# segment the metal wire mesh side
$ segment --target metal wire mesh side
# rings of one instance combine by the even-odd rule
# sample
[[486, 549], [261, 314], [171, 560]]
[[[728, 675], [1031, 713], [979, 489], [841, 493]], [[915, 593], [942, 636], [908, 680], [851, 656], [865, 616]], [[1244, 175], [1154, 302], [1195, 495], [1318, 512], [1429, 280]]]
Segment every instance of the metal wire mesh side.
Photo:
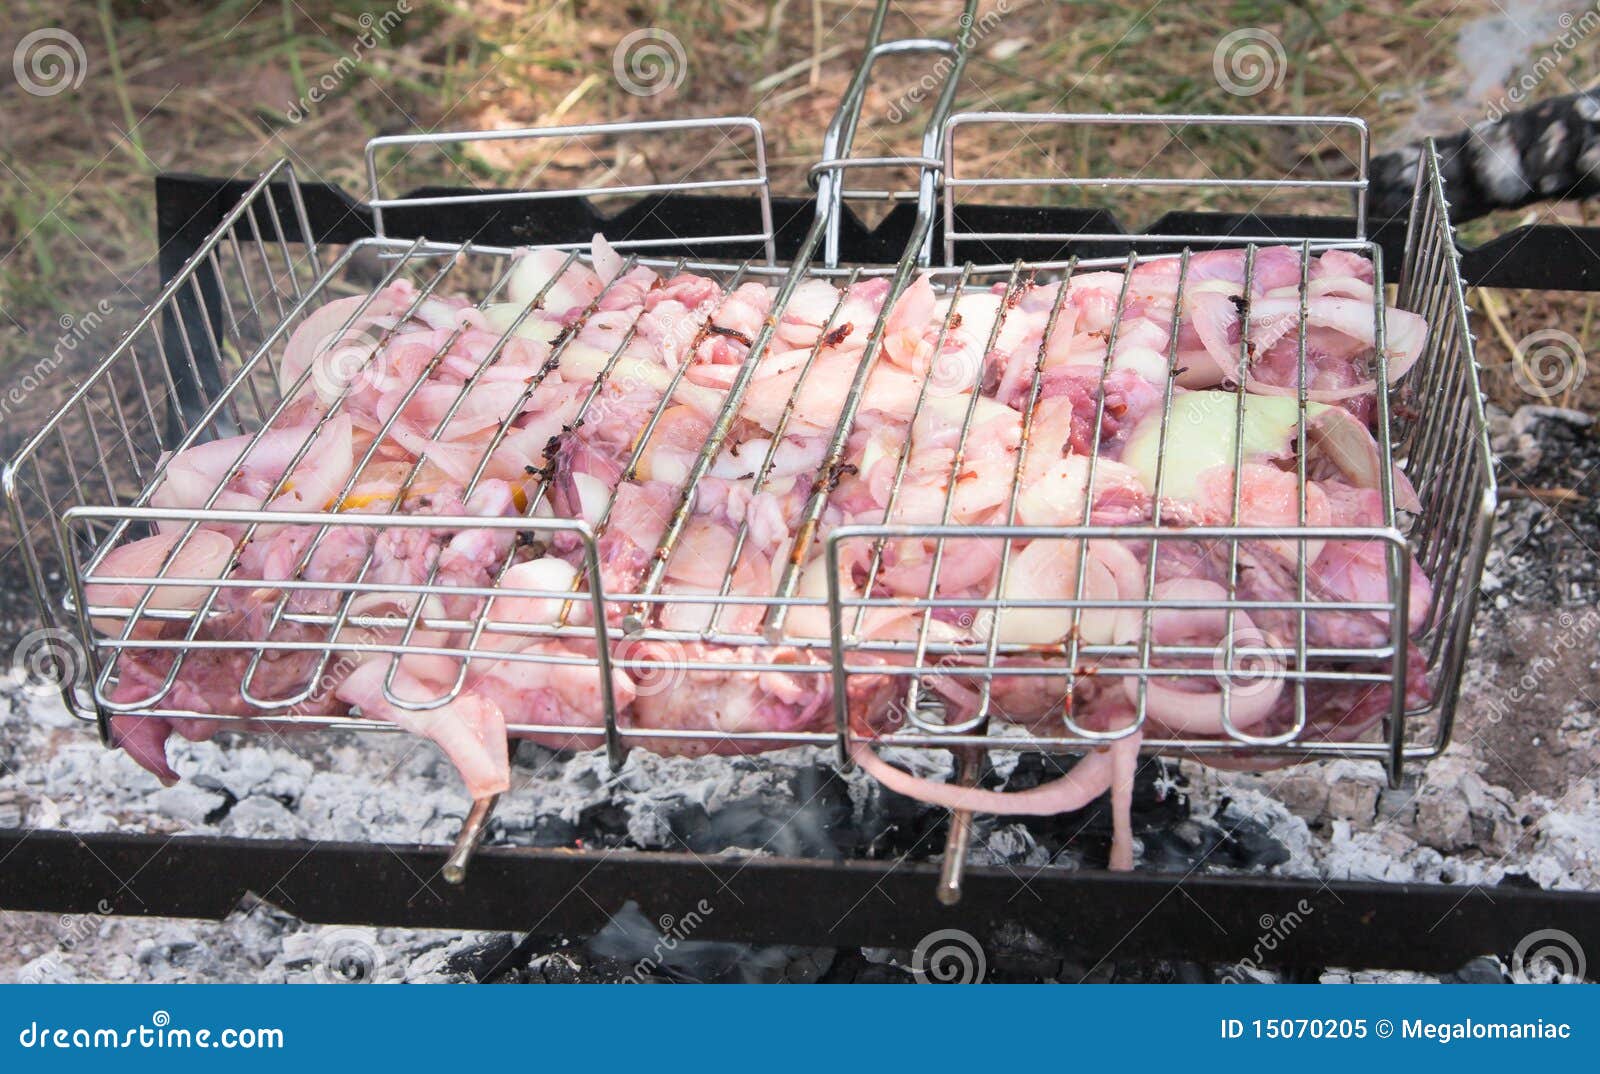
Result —
[[[1361, 240], [1366, 238], [1369, 133], [1364, 122], [1353, 117], [1325, 116], [977, 112], [957, 114], [946, 120], [943, 143], [944, 180], [942, 190], [945, 265], [958, 265], [961, 258], [975, 259], [988, 242], [1019, 241], [1073, 245], [1104, 243], [1147, 249], [1195, 244]], [[958, 212], [963, 191], [1034, 192], [1051, 198], [1098, 193], [1122, 201], [1138, 196], [1157, 196], [1169, 207], [1197, 207], [1216, 197], [1239, 201], [1251, 214], [1283, 212], [1293, 199], [1349, 197], [1355, 207], [1354, 229], [1340, 233], [1301, 234], [1263, 219], [1259, 234], [1242, 230], [1216, 235], [1141, 233], [1101, 230], [1093, 224], [1074, 232], [980, 230], [963, 226]], [[1012, 174], [1005, 161], [987, 164], [981, 175], [961, 175], [962, 154], [957, 141], [962, 128], [1012, 127], [1022, 134], [1016, 145], [1040, 155], [1039, 141], [1055, 127], [1077, 138], [1102, 129], [1137, 139], [1148, 127], [1163, 132], [1168, 143], [1186, 147], [1185, 161], [1200, 161], [1203, 175], [1169, 175], [1172, 165], [1153, 157], [1137, 167], [1109, 165], [1109, 174], [1094, 169], [1087, 174]], [[1222, 153], [1204, 142], [1229, 132], [1281, 137], [1288, 141], [1339, 134], [1354, 144], [1345, 150], [1357, 173], [1352, 177], [1309, 178], [1277, 173], [1222, 177], [1210, 165], [1221, 165]], [[1199, 150], [1189, 149], [1180, 132], [1193, 130], [1202, 141]]]
[[1417, 370], [1397, 389], [1392, 405], [1396, 459], [1418, 490], [1423, 508], [1410, 534], [1419, 564], [1432, 580], [1433, 594], [1422, 642], [1434, 684], [1433, 716], [1427, 737], [1408, 748], [1409, 756], [1430, 757], [1442, 751], [1449, 742], [1469, 636], [1497, 504], [1497, 492], [1487, 422], [1462, 279], [1437, 152], [1430, 139], [1420, 160], [1397, 299], [1399, 306], [1422, 315], [1431, 327], [1426, 353]]
[[[261, 176], [134, 325], [43, 426], [26, 441], [0, 474], [27, 573], [47, 629], [65, 632], [83, 626], [69, 613], [68, 564], [108, 540], [115, 526], [102, 520], [80, 532], [72, 549], [57, 522], [71, 508], [131, 501], [148, 483], [166, 453], [199, 435], [202, 425], [235, 431], [256, 421], [276, 402], [277, 388], [270, 367], [249, 361], [265, 341], [281, 331], [312, 297], [321, 263], [291, 166], [283, 160]], [[83, 680], [69, 677], [62, 683], [70, 706], [81, 715], [94, 710], [75, 692]], [[287, 196], [273, 187], [287, 183]]]
[[[383, 136], [367, 142], [365, 158], [371, 207], [378, 236], [386, 236], [386, 210], [451, 206], [466, 203], [486, 204], [530, 202], [555, 198], [646, 197], [668, 193], [754, 191], [759, 198], [761, 229], [755, 232], [720, 232], [715, 230], [655, 239], [622, 234], [611, 236], [614, 248], [627, 251], [685, 244], [760, 248], [769, 266], [775, 262], [774, 229], [765, 141], [760, 122], [750, 117], [711, 117], [482, 131]], [[432, 149], [441, 154], [478, 143], [556, 141], [560, 146], [585, 145], [590, 138], [611, 142], [630, 138], [647, 146], [702, 131], [717, 135], [717, 145], [742, 153], [749, 169], [729, 178], [703, 174], [701, 166], [671, 180], [628, 184], [609, 182], [578, 188], [456, 192], [385, 197], [382, 189], [397, 164], [380, 173], [379, 154], [396, 150], [404, 161], [417, 149]]]

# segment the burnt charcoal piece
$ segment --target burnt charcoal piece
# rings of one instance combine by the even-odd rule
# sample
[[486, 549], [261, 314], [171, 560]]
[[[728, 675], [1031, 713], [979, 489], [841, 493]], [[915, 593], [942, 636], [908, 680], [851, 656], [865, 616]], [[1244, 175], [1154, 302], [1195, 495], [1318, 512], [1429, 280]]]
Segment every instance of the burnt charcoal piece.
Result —
[[1502, 877], [1497, 886], [1504, 887], [1515, 887], [1530, 890], [1544, 890], [1542, 885], [1524, 873], [1508, 871]]
[[1500, 962], [1493, 957], [1483, 956], [1471, 960], [1453, 973], [1440, 977], [1441, 983], [1480, 984], [1499, 984], [1508, 983], [1509, 979]]
[[578, 754], [577, 749], [557, 750], [532, 740], [521, 739], [513, 741], [511, 757], [512, 763], [516, 766], [536, 773], [544, 770], [556, 762], [566, 760]]
[[647, 918], [636, 903], [629, 900], [587, 944], [586, 950], [595, 960], [590, 967], [616, 980], [699, 983], [808, 983], [825, 976], [834, 954], [830, 949], [736, 943], [693, 939], [693, 922], [663, 918], [659, 924]]
[[852, 823], [852, 812], [847, 787], [829, 765], [815, 765], [797, 772], [784, 795], [758, 795], [725, 804], [710, 812], [698, 804], [679, 810], [668, 819], [669, 826], [682, 845], [697, 853], [712, 854], [731, 848], [757, 848], [785, 857], [837, 858], [854, 850], [865, 840]]
[[585, 846], [610, 848], [624, 846], [627, 842], [628, 816], [626, 806], [618, 802], [606, 801], [587, 807], [580, 813], [576, 829], [576, 839], [581, 840]]
[[868, 959], [860, 949], [844, 949], [837, 952], [828, 970], [818, 983], [831, 984], [911, 984], [915, 981], [909, 972], [897, 965]]
[[512, 934], [502, 933], [489, 936], [475, 946], [452, 954], [442, 965], [444, 975], [466, 977], [478, 983], [484, 983], [503, 977], [514, 964], [518, 946], [516, 939]]
[[1223, 807], [1214, 818], [1191, 818], [1172, 827], [1144, 834], [1141, 866], [1158, 870], [1185, 871], [1201, 866], [1228, 869], [1262, 869], [1288, 862], [1290, 856], [1286, 847], [1273, 836], [1268, 828], [1257, 819], [1237, 813], [1225, 802]]
[[877, 859], [905, 857], [915, 860], [925, 860], [942, 852], [949, 816], [947, 810], [931, 808], [913, 799], [888, 791], [880, 786], [875, 788], [863, 807], [861, 820], [856, 831], [855, 844], [862, 856]]
[[536, 818], [530, 834], [520, 837], [517, 842], [525, 838], [529, 845], [543, 847], [574, 846], [579, 836], [578, 826], [557, 815], [543, 814]]

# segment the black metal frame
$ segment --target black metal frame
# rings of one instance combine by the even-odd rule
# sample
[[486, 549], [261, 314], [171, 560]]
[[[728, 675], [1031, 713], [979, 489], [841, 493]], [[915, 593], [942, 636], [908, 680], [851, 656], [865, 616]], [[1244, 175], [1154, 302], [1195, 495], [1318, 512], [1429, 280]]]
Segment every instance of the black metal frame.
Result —
[[[462, 203], [385, 209], [385, 228], [390, 237], [427, 237], [436, 241], [505, 245], [587, 241], [597, 231], [649, 240], [733, 230], [759, 232], [761, 224], [755, 201], [747, 198], [672, 193], [643, 199], [609, 217], [583, 198], [555, 198], [531, 202]], [[1600, 227], [1533, 225], [1513, 229], [1478, 246], [1462, 249], [1462, 275], [1467, 286], [1600, 292]], [[170, 280], [249, 187], [249, 182], [170, 173], [155, 180], [163, 281]], [[1215, 236], [1236, 233], [1347, 237], [1355, 232], [1354, 218], [1184, 212], [1171, 212], [1149, 226], [1150, 233], [1194, 235], [1193, 247], [1215, 245]], [[1127, 232], [1111, 213], [1077, 209], [962, 204], [956, 210], [961, 231], [1084, 233]], [[344, 244], [375, 234], [371, 208], [332, 184], [301, 182], [309, 220], [318, 243]], [[903, 253], [916, 211], [911, 204], [897, 204], [875, 228], [866, 226], [845, 204], [841, 216], [841, 249], [845, 261], [892, 264]], [[1072, 244], [1032, 241], [965, 244], [963, 254], [978, 263], [1060, 259], [1073, 252], [1084, 258], [1126, 254], [1130, 244], [1098, 242]], [[815, 214], [814, 198], [773, 197], [772, 202], [778, 257], [791, 257]], [[1387, 265], [1404, 263], [1406, 218], [1370, 222], [1368, 234], [1382, 249]], [[758, 256], [757, 246], [694, 244], [653, 250], [657, 256], [724, 259]], [[296, 237], [299, 231], [286, 189], [274, 190], [285, 236]], [[463, 195], [460, 188], [427, 188], [405, 196]], [[1139, 243], [1141, 252], [1178, 252], [1179, 244]]]
[[[1259, 966], [1397, 968], [1449, 973], [1479, 954], [1509, 955], [1529, 932], [1552, 928], [1570, 933], [1584, 950], [1600, 950], [1600, 896], [1504, 885], [1490, 888], [1202, 874], [967, 868], [962, 903], [947, 908], [932, 897], [939, 866], [927, 863], [761, 857], [744, 859], [661, 852], [485, 847], [476, 854], [468, 883], [455, 887], [440, 880], [441, 847], [53, 832], [0, 832], [0, 905], [13, 910], [223, 919], [250, 893], [313, 923], [517, 931], [560, 937], [590, 936], [630, 899], [651, 919], [678, 918], [705, 903], [694, 938], [809, 946], [911, 948], [936, 929], [961, 928], [991, 950], [1018, 948], [1083, 964], [1180, 958], [1205, 963], [1252, 961]], [[120, 878], [137, 875], [137, 890]]]
[[[948, 908], [931, 897], [939, 867], [925, 862], [779, 858], [735, 859], [660, 852], [487, 847], [478, 851], [468, 883], [456, 888], [437, 879], [444, 852], [437, 847], [41, 831], [0, 830], [0, 907], [16, 910], [221, 919], [250, 892], [311, 922], [522, 931], [571, 936], [591, 933], [631, 898], [651, 917], [681, 913], [705, 899], [717, 908], [697, 929], [697, 938], [824, 946], [911, 947], [933, 930], [958, 926], [988, 944], [1027, 936], [1059, 956], [1086, 960], [1171, 958], [1222, 963], [1251, 959], [1259, 965], [1388, 967], [1449, 972], [1480, 954], [1509, 954], [1528, 933], [1553, 927], [1568, 932], [1587, 950], [1600, 950], [1600, 892], [1548, 892], [1519, 884], [1484, 888], [1145, 871], [967, 869], [963, 902]], [[700, 220], [759, 232], [753, 203], [746, 199], [677, 194], [645, 199], [610, 217], [580, 198], [386, 210], [387, 233], [501, 245], [584, 241], [597, 229], [638, 238], [704, 233]], [[1462, 254], [1468, 284], [1557, 290], [1600, 291], [1600, 228], [1522, 227]], [[163, 280], [172, 279], [249, 184], [177, 173], [157, 177], [156, 194]], [[1171, 213], [1151, 228], [1170, 234], [1351, 234], [1353, 220]], [[1111, 216], [1066, 209], [964, 206], [963, 226], [989, 231], [1108, 232], [1122, 230]], [[346, 243], [374, 234], [371, 209], [333, 185], [301, 184], [311, 228], [318, 243]], [[846, 261], [894, 261], [905, 246], [914, 213], [901, 204], [872, 229], [845, 210], [840, 237]], [[779, 256], [791, 254], [815, 212], [812, 199], [773, 198]], [[997, 261], [1059, 258], [1064, 250], [1056, 243], [997, 243], [969, 256]], [[1404, 220], [1393, 220], [1369, 229], [1392, 263], [1403, 261]], [[661, 254], [720, 258], [752, 256], [756, 249], [700, 246]], [[1084, 243], [1072, 250], [1085, 257], [1123, 253], [1117, 243]], [[303, 239], [294, 217], [284, 209], [283, 234]], [[1293, 929], [1272, 928], [1293, 913]], [[120, 878], [137, 875], [137, 891]]]

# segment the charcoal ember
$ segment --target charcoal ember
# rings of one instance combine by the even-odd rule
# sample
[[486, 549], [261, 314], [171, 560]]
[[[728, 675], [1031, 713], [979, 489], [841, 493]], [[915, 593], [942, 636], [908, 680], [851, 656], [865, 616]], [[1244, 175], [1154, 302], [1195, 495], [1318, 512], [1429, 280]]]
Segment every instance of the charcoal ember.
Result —
[[[368, 974], [358, 980], [389, 980], [394, 972], [407, 983], [483, 983], [494, 978], [501, 960], [516, 949], [515, 939], [508, 934], [469, 933], [455, 936], [411, 934], [401, 939], [404, 956], [392, 967], [380, 960], [374, 964], [362, 961], [370, 956], [359, 950], [354, 954], [352, 972]], [[323, 976], [342, 968], [324, 965]]]
[[485, 983], [496, 979], [508, 971], [508, 965], [518, 948], [517, 938], [508, 933], [497, 933], [483, 937], [464, 949], [451, 952], [445, 960], [442, 968], [446, 974], [465, 977], [480, 983]]
[[1428, 975], [1406, 971], [1389, 971], [1353, 970], [1346, 968], [1328, 968], [1320, 973], [1315, 979], [1315, 983], [1333, 984], [1362, 984], [1377, 983], [1416, 984], [1437, 982], [1439, 978]]
[[915, 800], [873, 784], [862, 803], [857, 828], [862, 855], [871, 858], [905, 858], [911, 860], [926, 860], [942, 850], [950, 816], [948, 810], [931, 808]]
[[558, 951], [534, 958], [520, 975], [526, 983], [563, 984], [589, 982], [604, 979], [591, 973], [570, 955]]
[[559, 765], [573, 756], [574, 751], [554, 749], [544, 744], [526, 739], [514, 740], [512, 747], [512, 764], [517, 768], [537, 774]]
[[695, 802], [673, 813], [667, 820], [675, 841], [697, 853], [707, 854], [732, 849], [753, 849], [781, 856], [835, 858], [854, 849], [862, 837], [852, 820], [852, 809], [846, 784], [830, 766], [815, 764], [796, 770], [779, 793], [744, 797], [718, 805], [713, 810]]
[[1237, 811], [1226, 805], [1212, 818], [1191, 817], [1170, 827], [1143, 834], [1143, 865], [1156, 870], [1186, 871], [1202, 865], [1208, 868], [1259, 869], [1282, 865], [1290, 860], [1290, 851], [1260, 819]]
[[163, 788], [153, 796], [155, 804], [162, 814], [195, 825], [219, 822], [237, 800], [227, 793], [210, 791], [198, 783], [181, 782], [170, 787]]
[[1475, 772], [1464, 770], [1452, 773], [1451, 779], [1430, 780], [1418, 795], [1414, 827], [1420, 842], [1442, 851], [1457, 851], [1475, 847], [1493, 854], [1503, 854], [1521, 837], [1520, 827], [1513, 819], [1515, 800], [1509, 792], [1489, 785]]
[[1061, 955], [1050, 942], [1034, 933], [1007, 922], [998, 926], [983, 942], [987, 966], [986, 980], [999, 982], [1010, 981], [1020, 982], [1055, 979], [1060, 972], [1063, 961]]
[[55, 954], [51, 953], [35, 958], [23, 964], [17, 971], [16, 983], [31, 984], [73, 984], [80, 983], [80, 979], [72, 967]]
[[541, 816], [536, 819], [531, 827], [524, 830], [524, 838], [519, 838], [516, 842], [539, 847], [573, 846], [578, 840], [578, 826], [558, 816]]
[[1063, 963], [1060, 958], [1023, 952], [1013, 952], [998, 950], [991, 953], [986, 981], [994, 983], [1030, 983], [1057, 979]]
[[1118, 963], [1108, 960], [1102, 960], [1096, 963], [1071, 960], [1066, 960], [1059, 969], [1059, 980], [1072, 983], [1104, 984], [1117, 983], [1126, 979], [1118, 975]]
[[913, 800], [886, 792], [875, 796], [880, 805], [874, 816], [874, 833], [865, 850], [865, 856], [878, 859], [903, 858], [910, 860], [928, 860], [942, 849], [948, 829], [949, 813], [943, 810], [932, 810]]
[[1471, 960], [1453, 973], [1441, 977], [1441, 983], [1480, 984], [1500, 984], [1509, 982], [1509, 977], [1499, 960], [1491, 956], [1483, 956]]
[[996, 822], [988, 818], [974, 817], [974, 835], [968, 861], [973, 864], [1002, 864], [1013, 865], [1023, 864], [1038, 868], [1049, 864], [1052, 856], [1049, 848], [1042, 846], [1025, 826], [1012, 822]]
[[595, 959], [595, 969], [614, 973], [616, 979], [632, 982], [740, 983], [774, 983], [816, 980], [824, 974], [831, 956], [824, 950], [783, 945], [762, 945], [693, 939], [689, 919], [675, 921], [667, 917], [654, 922], [630, 899], [588, 943], [585, 951]]
[[1538, 890], [1544, 888], [1539, 882], [1527, 874], [1517, 871], [1506, 871], [1499, 882], [1499, 886], [1516, 887], [1533, 890]]
[[0, 787], [0, 828], [17, 828], [22, 823], [23, 809], [20, 793], [12, 788]]
[[197, 744], [199, 767], [192, 777], [193, 782], [203, 788], [230, 795], [237, 800], [258, 796], [274, 798], [292, 806], [303, 794], [313, 775], [314, 767], [310, 762], [288, 750], [269, 751], [258, 746], [237, 746], [225, 751], [213, 743]]
[[211, 951], [203, 944], [191, 936], [171, 933], [143, 941], [137, 945], [134, 955], [135, 961], [156, 979], [171, 980], [182, 979], [185, 973], [207, 964], [214, 959]]
[[1361, 824], [1369, 823], [1376, 814], [1379, 799], [1384, 786], [1384, 775], [1373, 766], [1346, 762], [1338, 762], [1324, 769], [1322, 774], [1329, 782], [1328, 816], [1332, 819], [1348, 820]]
[[1175, 983], [1186, 984], [1207, 984], [1214, 983], [1209, 970], [1203, 964], [1189, 961], [1177, 961], [1169, 964]]
[[868, 952], [858, 949], [840, 950], [820, 983], [837, 984], [914, 984], [914, 978], [905, 967], [891, 960], [878, 960], [868, 957]]
[[587, 807], [581, 812], [575, 825], [575, 840], [586, 846], [613, 848], [628, 845], [628, 812], [626, 804], [607, 800]]
[[[1056, 851], [1068, 848], [1083, 855], [1089, 863], [1103, 867], [1109, 859], [1112, 824], [1109, 796], [1103, 796], [1082, 810], [1053, 816], [1015, 818], [1041, 845]], [[1142, 758], [1134, 780], [1132, 817], [1135, 835], [1143, 838], [1167, 831], [1187, 817], [1190, 808], [1174, 763], [1158, 758]], [[992, 772], [984, 783], [1010, 791], [1027, 790], [1052, 781], [1069, 772], [1078, 761], [1077, 757], [1025, 752], [1002, 783]]]
[[831, 968], [837, 953], [833, 948], [795, 948], [784, 978], [785, 983], [821, 983]]
[[281, 802], [273, 798], [254, 795], [236, 803], [221, 821], [220, 828], [226, 834], [250, 838], [296, 838], [306, 834], [303, 819]]
[[1274, 793], [1292, 813], [1313, 825], [1320, 823], [1327, 813], [1330, 794], [1329, 782], [1319, 766], [1308, 766], [1285, 773], [1275, 787]]

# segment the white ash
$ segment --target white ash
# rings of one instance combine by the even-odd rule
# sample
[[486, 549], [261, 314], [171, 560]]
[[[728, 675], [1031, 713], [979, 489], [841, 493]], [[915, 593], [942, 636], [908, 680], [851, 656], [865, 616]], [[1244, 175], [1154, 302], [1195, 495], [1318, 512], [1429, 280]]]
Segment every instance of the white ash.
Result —
[[[1184, 762], [1193, 816], [1225, 830], [1247, 820], [1261, 825], [1288, 855], [1270, 871], [1294, 876], [1493, 885], [1513, 876], [1550, 889], [1600, 890], [1600, 775], [1595, 770], [1600, 639], [1560, 650], [1560, 613], [1592, 608], [1600, 598], [1597, 450], [1591, 418], [1570, 412], [1530, 407], [1492, 421], [1506, 483], [1573, 488], [1590, 501], [1586, 509], [1553, 509], [1529, 498], [1508, 500], [1498, 522], [1452, 744], [1442, 759], [1409, 767], [1405, 787], [1390, 789], [1376, 764], [1340, 761], [1265, 773], [1220, 772]], [[15, 678], [0, 684], [0, 826], [446, 844], [461, 824], [467, 806], [451, 768], [430, 745], [397, 734], [224, 736], [211, 743], [172, 742], [172, 763], [185, 781], [168, 789], [122, 754], [102, 749], [89, 726], [72, 719], [55, 695], [28, 688]], [[224, 922], [64, 918], [42, 914], [5, 914], [12, 941], [0, 954], [0, 981], [301, 981], [352, 977], [382, 981], [462, 979], [506, 938], [489, 934], [309, 926], [263, 903], [241, 909]], [[670, 819], [692, 809], [718, 819], [751, 802], [792, 824], [722, 830], [728, 854], [814, 853], [794, 789], [832, 761], [831, 751], [804, 748], [747, 758], [663, 758], [635, 751], [616, 774], [598, 751], [566, 757], [525, 745], [515, 770], [516, 785], [497, 810], [491, 841], [568, 846], [572, 832], [607, 810], [616, 841], [645, 848], [684, 849]], [[1048, 849], [1024, 825], [978, 820], [972, 862], [1073, 869], [1080, 859]], [[575, 953], [543, 952], [524, 970], [524, 979], [574, 980], [585, 973]], [[935, 778], [949, 777], [949, 756], [889, 750], [889, 758]], [[1516, 707], [1502, 702], [1535, 655], [1559, 653]], [[843, 783], [856, 818], [879, 791], [858, 771]], [[1414, 975], [1329, 969], [1323, 980], [1414, 979]], [[1001, 753], [993, 761], [1003, 777], [1016, 757]]]

